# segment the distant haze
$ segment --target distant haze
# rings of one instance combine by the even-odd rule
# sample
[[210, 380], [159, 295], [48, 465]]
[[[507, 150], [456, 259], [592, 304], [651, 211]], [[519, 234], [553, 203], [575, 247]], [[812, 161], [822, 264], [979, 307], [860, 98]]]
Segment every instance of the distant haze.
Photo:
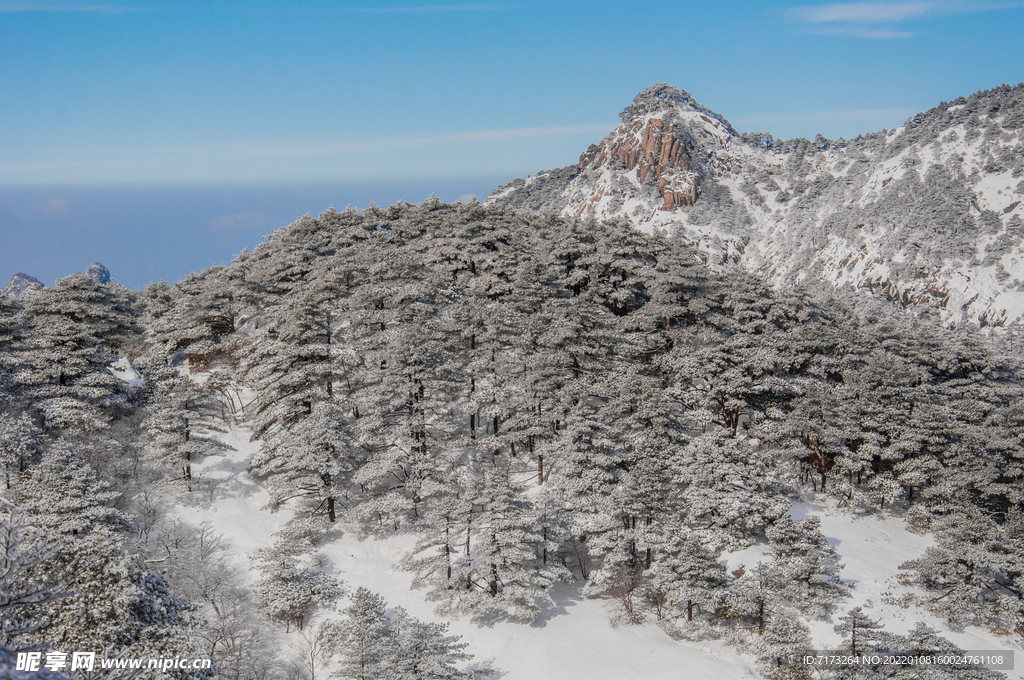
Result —
[[84, 271], [94, 261], [108, 266], [114, 280], [137, 289], [157, 280], [176, 281], [190, 273], [217, 264], [228, 264], [243, 247], [251, 249], [267, 235], [307, 212], [315, 215], [333, 205], [340, 211], [350, 204], [363, 210], [372, 200], [383, 207], [400, 200], [419, 203], [434, 192], [445, 202], [475, 194], [482, 200], [495, 186], [509, 178], [473, 179], [337, 186], [333, 185], [145, 188], [135, 187], [84, 188], [52, 187], [0, 188], [0, 288], [20, 270], [51, 286], [57, 278]]

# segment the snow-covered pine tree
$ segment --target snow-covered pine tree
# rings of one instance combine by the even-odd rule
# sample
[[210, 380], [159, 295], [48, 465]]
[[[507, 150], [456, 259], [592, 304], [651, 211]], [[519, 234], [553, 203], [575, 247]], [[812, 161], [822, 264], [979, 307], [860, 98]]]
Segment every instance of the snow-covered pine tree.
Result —
[[259, 610], [268, 620], [285, 623], [286, 631], [290, 631], [292, 626], [301, 631], [308, 617], [319, 608], [332, 606], [343, 594], [342, 585], [322, 568], [308, 563], [301, 553], [301, 546], [279, 539], [271, 547], [256, 550], [251, 556], [261, 574], [260, 578], [254, 589], [257, 596]]
[[956, 629], [971, 623], [981, 624], [997, 619], [1005, 610], [1013, 611], [1021, 600], [1016, 582], [1020, 579], [1020, 541], [1006, 541], [1005, 527], [998, 524], [981, 509], [971, 505], [965, 505], [960, 511], [941, 518], [934, 525], [937, 545], [926, 549], [924, 556], [900, 565], [901, 569], [916, 573], [916, 582], [935, 595], [925, 600], [925, 606], [944, 618]]
[[383, 598], [360, 586], [352, 595], [350, 604], [343, 610], [343, 619], [337, 624], [336, 647], [342, 654], [336, 676], [350, 680], [376, 680], [389, 677], [390, 667], [394, 659], [397, 645], [393, 635], [387, 624], [386, 604]]
[[718, 613], [719, 617], [740, 628], [763, 636], [767, 627], [776, 617], [785, 615], [785, 603], [779, 595], [783, 582], [782, 575], [774, 565], [760, 562], [733, 583], [726, 593], [725, 603]]
[[27, 615], [27, 609], [49, 604], [64, 598], [68, 594], [58, 583], [42, 572], [42, 567], [56, 552], [55, 544], [40, 534], [24, 526], [23, 519], [14, 506], [5, 501], [0, 501], [0, 647], [7, 649], [19, 649], [21, 645], [20, 638], [45, 628], [50, 624], [46, 619]]
[[188, 492], [193, 490], [192, 466], [205, 456], [223, 453], [231, 448], [213, 434], [226, 432], [217, 421], [221, 413], [220, 405], [215, 399], [187, 376], [175, 375], [160, 382], [155, 388], [148, 415], [143, 425], [151, 436], [151, 456], [156, 466], [162, 473]]
[[200, 623], [192, 617], [193, 605], [172, 595], [165, 577], [138, 567], [133, 556], [127, 554], [123, 537], [108, 531], [98, 530], [84, 536], [67, 539], [55, 557], [47, 561], [47, 575], [60, 583], [72, 594], [60, 601], [32, 607], [32, 614], [49, 620], [51, 624], [47, 629], [27, 636], [29, 643], [51, 645], [57, 649], [93, 649], [106, 652], [110, 656], [158, 657], [182, 654], [201, 658], [203, 651], [190, 631]]
[[474, 673], [461, 671], [454, 665], [470, 659], [472, 655], [463, 652], [469, 644], [461, 642], [461, 636], [447, 634], [448, 624], [423, 622], [409, 615], [404, 609], [399, 607], [392, 611], [390, 619], [390, 630], [396, 646], [390, 668], [395, 680], [450, 680], [473, 677]]
[[337, 314], [335, 297], [342, 292], [325, 284], [337, 275], [332, 269], [308, 272], [308, 276], [313, 277], [309, 283], [295, 282], [288, 294], [275, 299], [276, 304], [265, 310], [262, 328], [251, 334], [242, 351], [239, 377], [258, 392], [253, 434], [255, 439], [265, 439], [277, 432], [296, 426], [311, 413], [314, 404], [330, 398], [333, 392], [334, 368], [331, 353]]
[[843, 566], [837, 563], [837, 553], [820, 532], [820, 519], [816, 517], [795, 521], [787, 514], [775, 520], [766, 530], [766, 535], [770, 542], [770, 551], [784, 579], [783, 594], [806, 615], [817, 618], [827, 618], [837, 599], [848, 594], [848, 587], [838, 578]]
[[812, 668], [805, 664], [802, 659], [812, 647], [808, 628], [798, 619], [781, 616], [772, 618], [765, 627], [763, 634], [757, 637], [754, 645], [758, 659], [758, 666], [766, 680], [810, 680], [815, 677], [812, 673]]
[[863, 613], [862, 607], [854, 607], [842, 616], [838, 617], [839, 623], [834, 626], [835, 632], [844, 638], [844, 649], [848, 649], [851, 656], [863, 655], [871, 651], [874, 644], [887, 639], [887, 634], [883, 630], [883, 625]]
[[13, 386], [11, 374], [15, 364], [12, 351], [16, 338], [18, 326], [18, 314], [21, 308], [8, 296], [0, 294], [0, 403], [10, 401], [13, 397]]
[[706, 618], [714, 615], [725, 594], [725, 588], [730, 582], [725, 568], [718, 560], [718, 552], [709, 548], [701, 534], [683, 527], [676, 527], [669, 531], [667, 539], [661, 547], [659, 559], [654, 562], [650, 572], [651, 588], [666, 596], [671, 618], [680, 621], [685, 619], [685, 626], [692, 625], [695, 619]]
[[239, 285], [239, 270], [221, 266], [215, 266], [198, 274], [194, 273], [175, 283], [172, 290], [167, 291], [157, 288], [148, 296], [147, 311], [150, 332], [155, 343], [162, 348], [165, 356], [170, 356], [182, 349], [188, 357], [191, 370], [196, 371], [204, 368], [223, 351], [221, 340], [235, 331], [237, 305], [235, 298]]
[[99, 479], [90, 465], [77, 454], [70, 444], [61, 439], [51, 444], [42, 457], [41, 462], [28, 471], [23, 482], [17, 489], [19, 507], [24, 514], [28, 524], [56, 535], [65, 536], [86, 535], [96, 530], [113, 531], [128, 528], [128, 518], [112, 504], [121, 494], [110, 489], [110, 484]]
[[415, 546], [403, 559], [403, 567], [414, 573], [412, 588], [429, 588], [439, 594], [439, 598], [444, 602], [457, 595], [448, 591], [463, 590], [468, 578], [459, 573], [465, 570], [465, 544], [471, 537], [476, 496], [468, 487], [458, 484], [458, 478], [465, 476], [464, 472], [454, 472], [442, 490], [430, 504], [418, 525], [421, 535]]
[[4, 470], [4, 488], [8, 491], [18, 484], [21, 475], [26, 469], [42, 452], [41, 433], [27, 413], [23, 412], [17, 416], [7, 413], [0, 413], [0, 463]]
[[687, 523], [695, 527], [713, 527], [741, 542], [762, 534], [771, 523], [786, 514], [789, 506], [782, 493], [786, 486], [780, 477], [770, 453], [752, 446], [750, 442], [733, 439], [727, 429], [717, 428], [691, 440], [680, 455], [680, 470], [685, 488], [682, 499]]
[[617, 451], [618, 462], [617, 481], [607, 497], [597, 501], [604, 506], [604, 518], [610, 521], [603, 531], [593, 532], [590, 550], [604, 554], [601, 566], [593, 572], [587, 586], [588, 591], [599, 592], [607, 583], [620, 582], [624, 572], [630, 570], [639, 573], [649, 570], [659, 556], [661, 545], [669, 539], [670, 527], [678, 513], [675, 501], [677, 487], [673, 480], [677, 467], [676, 454], [686, 442], [680, 435], [682, 428], [671, 411], [661, 399], [656, 384], [630, 369], [620, 374], [613, 392], [606, 392], [608, 400], [602, 418], [613, 425], [612, 435], [622, 448]]
[[544, 563], [541, 555], [543, 538], [539, 532], [531, 503], [521, 498], [508, 478], [508, 458], [486, 454], [489, 459], [480, 464], [479, 477], [480, 488], [475, 497], [475, 514], [465, 527], [465, 545], [458, 551], [453, 567], [454, 588], [438, 591], [448, 599], [439, 606], [439, 612], [456, 614], [469, 613], [479, 617], [489, 615], [510, 616], [516, 620], [531, 621], [548, 598], [546, 590], [553, 582], [569, 577], [567, 571], [555, 562]]
[[346, 508], [356, 492], [352, 479], [353, 472], [366, 456], [362, 447], [350, 434], [349, 425], [336, 400], [317, 402], [300, 427], [289, 427], [269, 437], [250, 465], [250, 470], [267, 477], [271, 508], [275, 509], [288, 501], [299, 500], [310, 515], [322, 515], [333, 524], [342, 509]]
[[13, 375], [16, 388], [43, 417], [44, 430], [68, 431], [73, 434], [105, 428], [110, 417], [109, 409], [123, 401], [124, 386], [108, 369], [119, 346], [138, 334], [137, 315], [131, 292], [117, 284], [96, 284], [88, 275], [76, 274], [57, 281], [54, 286], [39, 289], [26, 296], [25, 307], [20, 318], [23, 331], [15, 349], [17, 365]]

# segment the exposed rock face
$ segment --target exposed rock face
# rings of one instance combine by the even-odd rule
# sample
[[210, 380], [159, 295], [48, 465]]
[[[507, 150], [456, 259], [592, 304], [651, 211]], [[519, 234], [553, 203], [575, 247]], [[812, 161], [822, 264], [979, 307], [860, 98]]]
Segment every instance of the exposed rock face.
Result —
[[111, 279], [111, 275], [106, 266], [98, 262], [93, 262], [88, 268], [85, 273], [85, 274], [89, 276], [98, 284], [107, 284]]
[[24, 273], [19, 272], [14, 274], [5, 287], [0, 291], [0, 295], [17, 298], [26, 290], [33, 287], [42, 287], [41, 282], [37, 279]]
[[779, 286], [822, 279], [836, 286], [848, 285], [888, 297], [900, 306], [937, 306], [950, 326], [968, 320], [983, 326], [1024, 323], [1024, 85], [1004, 86], [944, 104], [911, 118], [900, 128], [869, 134], [850, 141], [818, 138], [781, 141], [766, 133], [738, 134], [724, 118], [694, 101], [687, 92], [661, 83], [642, 92], [622, 114], [622, 122], [598, 144], [590, 147], [576, 164], [499, 187], [486, 201], [526, 210], [581, 217], [626, 218], [640, 230], [668, 229], [694, 241], [703, 260], [713, 267], [739, 265], [764, 275]]

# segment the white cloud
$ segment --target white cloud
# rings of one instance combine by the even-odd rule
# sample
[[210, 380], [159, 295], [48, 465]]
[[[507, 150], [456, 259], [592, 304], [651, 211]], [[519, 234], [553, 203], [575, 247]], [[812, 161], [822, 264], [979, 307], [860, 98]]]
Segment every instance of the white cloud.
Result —
[[1021, 1], [998, 2], [954, 0], [907, 0], [895, 2], [874, 1], [834, 3], [796, 6], [783, 11], [784, 16], [794, 23], [805, 25], [810, 33], [828, 35], [842, 35], [870, 39], [897, 39], [913, 37], [920, 33], [899, 28], [899, 24], [929, 17], [983, 12], [1024, 6]]
[[935, 11], [938, 2], [858, 2], [794, 7], [788, 11], [791, 19], [801, 23], [832, 23], [836, 22], [877, 23], [889, 23], [922, 16]]

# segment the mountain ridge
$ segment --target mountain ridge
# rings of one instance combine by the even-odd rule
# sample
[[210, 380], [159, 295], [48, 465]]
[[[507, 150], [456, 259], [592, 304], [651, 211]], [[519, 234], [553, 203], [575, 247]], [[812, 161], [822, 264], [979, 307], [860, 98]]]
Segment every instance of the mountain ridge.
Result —
[[1020, 133], [1024, 125], [1024, 84], [980, 91], [915, 115], [898, 128], [860, 135], [854, 139], [777, 140], [768, 133], [738, 133], [724, 117], [699, 103], [687, 92], [661, 82], [642, 91], [621, 114], [622, 122], [599, 142], [582, 153], [578, 163], [498, 187], [485, 201], [535, 212], [604, 219], [624, 218], [641, 231], [671, 230], [695, 243], [708, 265], [738, 265], [766, 276], [776, 287], [820, 280], [883, 294], [902, 307], [936, 306], [949, 327], [969, 321], [984, 326], [1007, 326], [1024, 320], [1024, 156]]

